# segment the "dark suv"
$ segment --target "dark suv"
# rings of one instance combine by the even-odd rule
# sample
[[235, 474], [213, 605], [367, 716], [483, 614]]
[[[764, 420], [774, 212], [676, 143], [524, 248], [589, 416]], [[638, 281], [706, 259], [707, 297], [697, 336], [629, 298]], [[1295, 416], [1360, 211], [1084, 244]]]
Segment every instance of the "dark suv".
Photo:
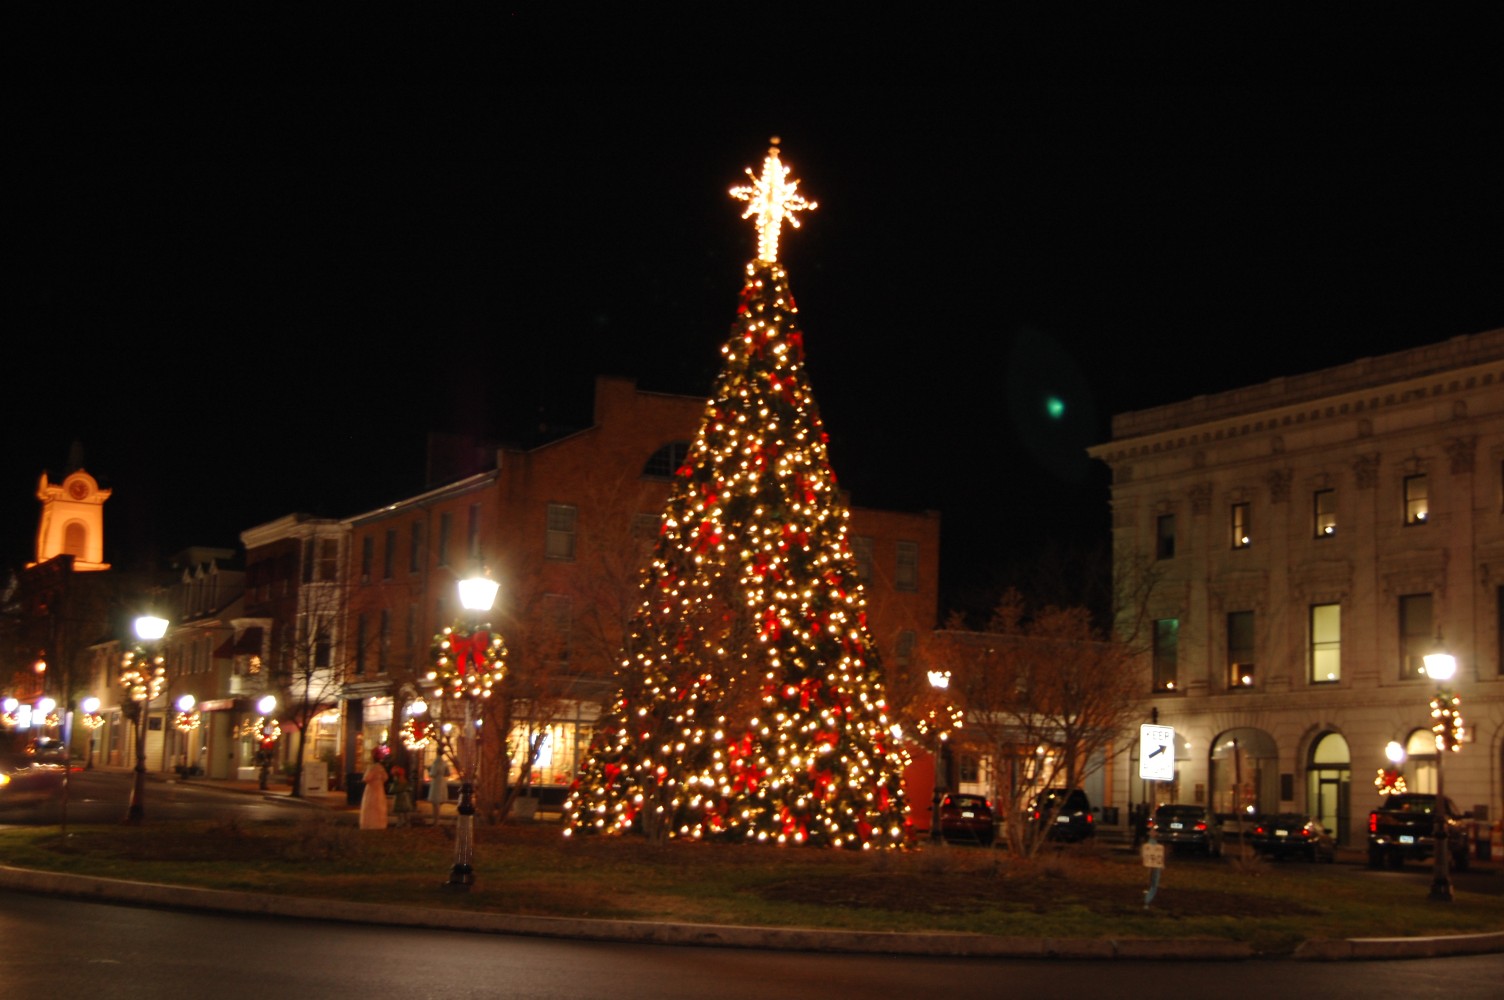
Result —
[[1089, 800], [1082, 789], [1050, 789], [1041, 794], [1031, 806], [1029, 817], [1033, 824], [1047, 824], [1046, 839], [1070, 842], [1079, 842], [1093, 837], [1095, 832], [1094, 821]]

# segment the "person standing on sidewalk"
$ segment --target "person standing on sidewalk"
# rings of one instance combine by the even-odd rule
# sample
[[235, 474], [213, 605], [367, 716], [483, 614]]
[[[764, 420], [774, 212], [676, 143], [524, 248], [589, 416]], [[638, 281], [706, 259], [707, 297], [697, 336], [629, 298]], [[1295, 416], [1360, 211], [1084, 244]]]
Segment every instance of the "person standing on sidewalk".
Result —
[[359, 828], [363, 830], [386, 829], [388, 822], [388, 809], [386, 793], [386, 784], [389, 779], [388, 772], [381, 762], [379, 754], [373, 754], [372, 760], [363, 777], [364, 790], [362, 795], [359, 819]]

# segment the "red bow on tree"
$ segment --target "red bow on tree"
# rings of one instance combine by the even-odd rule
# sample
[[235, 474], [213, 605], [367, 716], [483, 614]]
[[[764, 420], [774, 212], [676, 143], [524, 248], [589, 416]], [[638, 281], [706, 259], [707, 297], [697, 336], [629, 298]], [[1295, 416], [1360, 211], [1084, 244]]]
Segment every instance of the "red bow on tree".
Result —
[[478, 673], [484, 665], [486, 653], [491, 643], [488, 631], [478, 631], [464, 637], [451, 634], [450, 642], [457, 674], [464, 677], [472, 669]]

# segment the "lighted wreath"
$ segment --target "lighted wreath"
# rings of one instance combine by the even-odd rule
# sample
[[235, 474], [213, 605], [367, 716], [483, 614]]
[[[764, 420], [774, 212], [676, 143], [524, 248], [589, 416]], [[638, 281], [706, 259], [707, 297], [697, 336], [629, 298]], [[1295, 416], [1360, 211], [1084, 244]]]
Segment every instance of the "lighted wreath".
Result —
[[159, 655], [151, 657], [142, 650], [138, 649], [127, 653], [122, 658], [119, 682], [126, 691], [130, 700], [137, 702], [149, 702], [159, 695], [166, 683], [165, 658]]
[[453, 698], [487, 698], [505, 675], [506, 650], [503, 636], [486, 628], [463, 634], [450, 627], [435, 636], [432, 649], [433, 667], [427, 675], [437, 696]]
[[403, 723], [400, 734], [403, 744], [409, 749], [424, 749], [433, 741], [432, 724], [420, 722], [410, 715]]

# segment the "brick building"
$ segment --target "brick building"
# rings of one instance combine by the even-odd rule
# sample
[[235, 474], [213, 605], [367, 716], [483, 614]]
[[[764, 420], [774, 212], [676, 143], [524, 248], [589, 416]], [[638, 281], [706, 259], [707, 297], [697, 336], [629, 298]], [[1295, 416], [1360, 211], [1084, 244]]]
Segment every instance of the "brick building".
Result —
[[[395, 716], [428, 666], [432, 635], [455, 617], [455, 582], [483, 565], [502, 585], [494, 622], [506, 636], [514, 678], [547, 686], [537, 694], [550, 703], [537, 783], [561, 785], [570, 780], [588, 744], [601, 700], [609, 698], [626, 625], [637, 604], [637, 573], [651, 547], [675, 470], [681, 465], [703, 417], [704, 399], [641, 391], [631, 380], [601, 376], [596, 383], [592, 426], [535, 448], [498, 450], [493, 468], [347, 519], [351, 616], [347, 629], [346, 728], [343, 751], [356, 760], [385, 738], [394, 741], [400, 722]], [[869, 621], [890, 673], [903, 673], [936, 625], [940, 516], [852, 508], [850, 536], [868, 586]]]

